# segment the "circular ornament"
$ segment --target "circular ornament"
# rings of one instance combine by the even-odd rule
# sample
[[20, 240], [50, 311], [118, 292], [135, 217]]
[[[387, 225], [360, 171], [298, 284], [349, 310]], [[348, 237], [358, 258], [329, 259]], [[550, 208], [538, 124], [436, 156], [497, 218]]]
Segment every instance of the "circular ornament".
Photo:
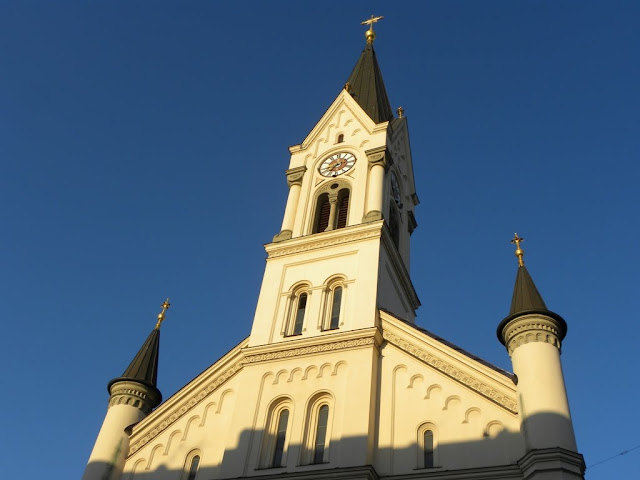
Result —
[[347, 172], [355, 165], [356, 159], [354, 155], [346, 152], [337, 153], [326, 158], [320, 165], [319, 172], [322, 176], [329, 177], [336, 177]]

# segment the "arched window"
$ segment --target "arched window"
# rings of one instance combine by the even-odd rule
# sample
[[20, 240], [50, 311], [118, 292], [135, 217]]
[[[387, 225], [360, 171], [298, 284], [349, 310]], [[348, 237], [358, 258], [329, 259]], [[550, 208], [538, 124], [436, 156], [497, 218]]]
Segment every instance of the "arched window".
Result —
[[349, 189], [344, 189], [339, 192], [338, 197], [338, 202], [337, 223], [336, 228], [344, 228], [347, 224], [347, 218], [349, 202]]
[[400, 234], [399, 215], [397, 208], [393, 201], [389, 205], [389, 229], [393, 242], [399, 250], [399, 238]]
[[340, 134], [337, 136], [337, 140], [336, 143], [343, 143], [344, 141], [344, 134]]
[[295, 314], [293, 328], [291, 335], [301, 335], [304, 322], [304, 316], [305, 316], [308, 294], [303, 292], [297, 296], [297, 300], [295, 304]]
[[417, 447], [418, 445], [418, 468], [432, 468], [436, 466], [436, 429], [434, 425], [430, 423], [425, 423], [419, 427], [418, 432]]
[[289, 409], [284, 409], [279, 412], [279, 414], [275, 439], [275, 445], [271, 465], [273, 467], [280, 467], [282, 464], [287, 430], [289, 415]]
[[341, 286], [336, 286], [331, 290], [330, 297], [330, 307], [329, 314], [330, 312], [329, 320], [328, 329], [335, 329], [339, 328], [340, 321], [340, 317], [342, 301], [343, 287]]
[[328, 405], [322, 405], [318, 411], [318, 415], [315, 440], [313, 464], [324, 463], [324, 457], [326, 438], [327, 428], [329, 409]]
[[432, 468], [434, 465], [434, 447], [433, 430], [425, 430], [423, 434], [423, 454], [424, 468]]
[[180, 477], [184, 480], [196, 480], [200, 462], [200, 452], [196, 450], [189, 453], [186, 459], [182, 477]]
[[316, 215], [314, 228], [312, 233], [320, 233], [326, 231], [329, 225], [330, 209], [329, 197], [326, 193], [319, 196], [316, 209]]
[[285, 466], [286, 462], [288, 431], [291, 418], [292, 404], [289, 399], [280, 399], [272, 404], [268, 411], [267, 421], [264, 432], [259, 464], [259, 468], [273, 468]]
[[316, 200], [315, 214], [313, 218], [312, 233], [320, 233], [346, 227], [348, 223], [348, 218], [350, 191], [349, 188], [345, 188], [345, 182], [338, 181], [324, 186]]
[[316, 395], [310, 399], [307, 410], [304, 436], [304, 440], [300, 463], [303, 465], [329, 463], [329, 450], [332, 412], [333, 398], [329, 393], [324, 392]]

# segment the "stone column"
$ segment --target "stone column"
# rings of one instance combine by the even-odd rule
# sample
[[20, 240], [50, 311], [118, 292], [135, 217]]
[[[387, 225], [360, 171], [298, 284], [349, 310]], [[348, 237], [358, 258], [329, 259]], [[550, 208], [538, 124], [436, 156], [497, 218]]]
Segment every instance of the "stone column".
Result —
[[382, 212], [383, 205], [384, 183], [385, 171], [390, 159], [385, 146], [376, 148], [366, 151], [367, 159], [369, 163], [369, 176], [367, 186], [367, 193], [366, 212], [363, 218], [363, 223], [371, 222], [383, 219]]
[[129, 448], [129, 436], [128, 429], [142, 420], [160, 403], [161, 398], [158, 390], [134, 381], [122, 380], [112, 384], [110, 388], [110, 395], [108, 410], [97, 438], [84, 473], [82, 480], [120, 480]]
[[578, 453], [564, 380], [560, 356], [561, 343], [566, 333], [566, 323], [560, 316], [550, 312], [546, 314], [534, 312], [524, 313], [511, 319], [507, 319], [501, 331], [502, 338], [512, 360], [513, 370], [517, 377], [517, 388], [519, 415], [521, 420], [521, 430], [524, 435], [527, 453], [519, 463], [528, 480], [556, 480], [583, 479], [584, 463], [582, 456]]
[[328, 225], [325, 231], [329, 231], [335, 229], [336, 221], [337, 202], [338, 198], [337, 193], [329, 196], [328, 199], [330, 206], [330, 212], [329, 216]]
[[285, 171], [289, 189], [289, 193], [288, 197], [281, 229], [281, 232], [273, 237], [273, 242], [278, 242], [290, 239], [292, 236], [299, 200], [303, 176], [306, 170], [306, 166], [302, 166]]

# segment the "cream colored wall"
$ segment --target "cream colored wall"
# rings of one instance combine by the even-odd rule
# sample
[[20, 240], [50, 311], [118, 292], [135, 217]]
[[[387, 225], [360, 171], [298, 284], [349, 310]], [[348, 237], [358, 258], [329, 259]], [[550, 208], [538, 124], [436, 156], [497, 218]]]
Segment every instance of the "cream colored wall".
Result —
[[[375, 379], [376, 351], [373, 345], [376, 329], [369, 329], [366, 333], [334, 335], [335, 346], [326, 352], [291, 358], [285, 355], [261, 362], [269, 348], [245, 349], [244, 365], [238, 373], [209, 394], [203, 396], [198, 393], [212, 378], [199, 378], [169, 400], [170, 405], [157, 413], [134, 433], [131, 445], [136, 445], [159, 429], [164, 429], [128, 457], [123, 479], [145, 478], [151, 471], [155, 480], [176, 479], [176, 471], [183, 471], [188, 454], [196, 449], [201, 457], [200, 470], [206, 469], [208, 478], [231, 478], [264, 474], [269, 471], [260, 468], [260, 456], [269, 408], [276, 399], [290, 398], [291, 410], [286, 446], [286, 466], [277, 472], [366, 465], [371, 462], [372, 443], [368, 433], [375, 415], [375, 392], [371, 392]], [[328, 464], [302, 466], [305, 425], [310, 399], [324, 392], [330, 399], [331, 412], [328, 433]], [[193, 398], [194, 405], [178, 419], [171, 423], [171, 416], [181, 411], [180, 404], [189, 405], [189, 398]], [[279, 355], [271, 353], [268, 358]]]
[[129, 437], [125, 432], [125, 428], [142, 420], [147, 415], [139, 408], [124, 403], [115, 405], [109, 407], [96, 441], [83, 476], [83, 480], [119, 480], [125, 462], [126, 454], [129, 448]]
[[322, 319], [328, 314], [326, 291], [328, 281], [337, 278], [344, 278], [344, 291], [340, 331], [354, 330], [374, 326], [380, 241], [381, 222], [346, 228], [267, 246], [268, 257], [250, 337], [250, 346], [298, 340], [300, 336], [285, 336], [287, 322], [291, 320], [291, 303], [295, 286], [308, 285], [309, 295], [302, 338], [330, 334], [321, 330]]
[[402, 324], [382, 312], [382, 327], [386, 341], [381, 353], [382, 359], [380, 399], [380, 428], [376, 470], [382, 475], [393, 475], [411, 473], [419, 466], [418, 429], [425, 423], [431, 424], [435, 433], [435, 467], [447, 470], [513, 464], [526, 452], [517, 411], [516, 388], [511, 379], [449, 347]]
[[[208, 478], [231, 478], [268, 474], [274, 470], [261, 468], [261, 454], [270, 406], [278, 399], [287, 399], [291, 413], [287, 433], [285, 464], [277, 473], [336, 468], [372, 464], [380, 475], [414, 474], [418, 464], [417, 431], [426, 422], [432, 424], [436, 434], [436, 469], [456, 470], [466, 468], [514, 464], [524, 453], [524, 441], [520, 433], [514, 385], [508, 377], [421, 333], [388, 315], [380, 312], [383, 339], [378, 328], [339, 332], [321, 337], [300, 338], [289, 343], [247, 347], [245, 343], [220, 361], [169, 400], [135, 430], [131, 442], [134, 450], [128, 459], [123, 479], [145, 478], [144, 473], [154, 472], [155, 480], [175, 479], [175, 472], [184, 470], [186, 457], [197, 448], [201, 458], [200, 470], [206, 469]], [[327, 394], [331, 412], [328, 431], [328, 464], [305, 465], [304, 445], [309, 403], [318, 394]]]

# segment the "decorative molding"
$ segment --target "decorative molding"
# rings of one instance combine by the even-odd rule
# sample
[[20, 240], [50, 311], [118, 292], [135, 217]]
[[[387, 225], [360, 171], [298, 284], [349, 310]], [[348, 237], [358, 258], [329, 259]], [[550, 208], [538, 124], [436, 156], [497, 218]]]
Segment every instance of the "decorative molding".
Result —
[[362, 221], [364, 223], [369, 223], [381, 220], [383, 219], [383, 216], [381, 212], [377, 210], [372, 210], [363, 216]]
[[293, 185], [301, 185], [304, 174], [308, 168], [306, 166], [302, 166], [286, 170], [285, 172], [288, 186], [290, 187]]
[[110, 389], [110, 396], [108, 404], [109, 407], [122, 404], [129, 405], [140, 409], [147, 415], [152, 411], [153, 407], [158, 405], [161, 400], [159, 393], [142, 384], [137, 382], [123, 380], [125, 381], [119, 381], [113, 384]]
[[345, 349], [375, 344], [375, 337], [369, 336], [370, 337], [359, 338], [341, 341], [325, 344], [321, 344], [282, 350], [272, 352], [246, 356], [244, 361], [248, 364], [274, 360], [285, 358], [289, 358], [306, 355]]
[[[157, 436], [199, 404], [217, 388], [234, 375], [246, 365], [277, 359], [294, 357], [318, 353], [354, 348], [376, 344], [376, 335], [372, 335], [365, 337], [361, 337], [324, 344], [311, 345], [295, 348], [285, 348], [277, 351], [245, 356], [228, 368], [214, 379], [192, 394], [171, 411], [163, 415], [165, 419], [138, 440], [133, 441], [129, 450], [128, 457], [133, 455]], [[338, 366], [345, 362], [338, 362], [335, 366], [332, 374], [336, 374]]]
[[290, 230], [282, 230], [281, 232], [273, 237], [273, 243], [276, 243], [291, 239], [292, 237], [292, 231]]
[[453, 365], [417, 347], [409, 342], [394, 334], [387, 331], [383, 331], [383, 338], [407, 353], [423, 361], [443, 373], [447, 376], [477, 392], [479, 394], [515, 414], [518, 412], [516, 400], [507, 396], [468, 374], [462, 371]]
[[268, 258], [275, 258], [288, 255], [300, 253], [325, 247], [329, 247], [367, 239], [380, 237], [380, 229], [368, 229], [344, 234], [346, 229], [339, 229], [339, 231], [334, 230], [330, 232], [325, 232], [325, 234], [333, 233], [333, 235], [322, 238], [318, 238], [321, 234], [315, 234], [312, 241], [303, 241], [294, 245], [271, 246], [267, 247]]
[[385, 145], [367, 150], [365, 152], [368, 161], [371, 167], [379, 165], [385, 168], [393, 163], [391, 158], [391, 154]]
[[128, 457], [131, 456], [192, 409], [211, 393], [219, 386], [225, 382], [242, 368], [245, 362], [243, 358], [227, 369], [213, 380], [193, 394], [186, 400], [176, 407], [171, 412], [164, 415], [165, 419], [158, 425], [140, 439], [132, 443], [129, 449]]
[[561, 349], [560, 332], [559, 325], [557, 321], [550, 317], [544, 316], [536, 314], [517, 317], [506, 325], [503, 330], [505, 341], [509, 355], [511, 356], [517, 347], [523, 344], [537, 342], [547, 343]]

